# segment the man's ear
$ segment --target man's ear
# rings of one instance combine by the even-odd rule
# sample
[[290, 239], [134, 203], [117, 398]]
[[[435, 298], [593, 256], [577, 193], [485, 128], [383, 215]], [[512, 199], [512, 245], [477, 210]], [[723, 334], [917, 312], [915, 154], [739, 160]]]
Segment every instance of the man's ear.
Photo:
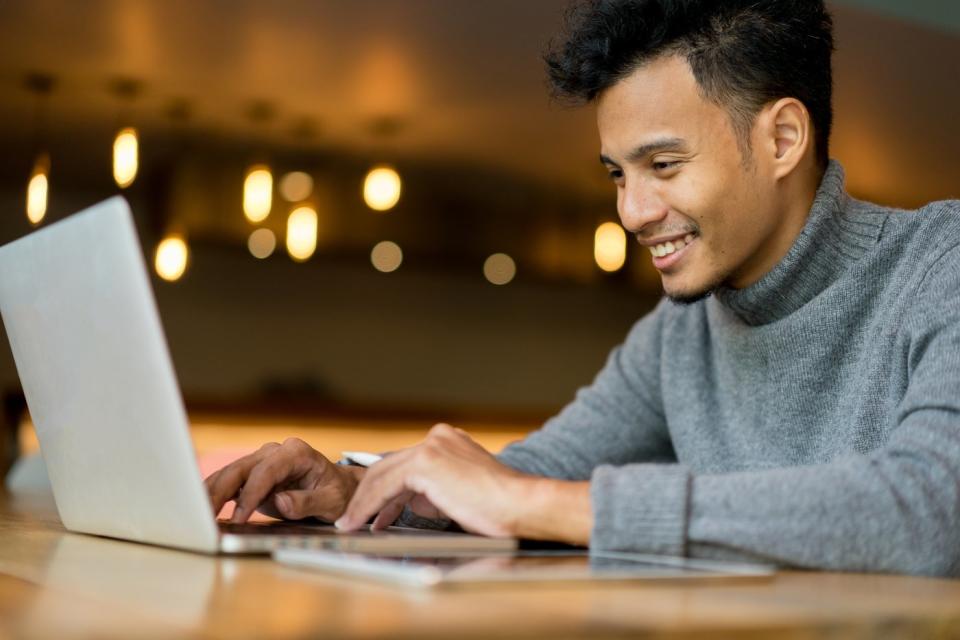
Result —
[[801, 102], [794, 98], [783, 98], [764, 108], [758, 120], [761, 125], [759, 133], [762, 137], [760, 148], [767, 154], [767, 161], [771, 167], [774, 177], [780, 179], [790, 174], [808, 152], [812, 152], [813, 139], [811, 119], [807, 110]]

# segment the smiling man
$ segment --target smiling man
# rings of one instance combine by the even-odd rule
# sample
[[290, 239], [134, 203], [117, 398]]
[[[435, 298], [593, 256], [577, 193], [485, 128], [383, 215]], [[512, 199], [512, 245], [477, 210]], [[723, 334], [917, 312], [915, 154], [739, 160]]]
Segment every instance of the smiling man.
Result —
[[590, 385], [542, 428], [494, 457], [453, 426], [437, 425], [421, 445], [391, 454], [368, 470], [333, 465], [302, 441], [268, 445], [207, 479], [214, 507], [236, 498], [238, 521], [258, 508], [290, 518], [316, 515], [353, 530], [374, 516], [376, 527], [416, 515], [446, 519], [479, 534], [562, 540], [601, 549], [768, 561], [806, 568], [960, 575], [960, 217], [960, 202], [939, 202], [910, 213], [858, 201], [845, 194], [842, 167], [830, 160], [832, 25], [822, 2], [815, 0], [588, 0], [572, 5], [564, 35], [546, 56], [550, 77], [558, 95], [596, 104], [602, 161], [616, 186], [620, 221], [650, 251], [667, 295], [654, 311], [639, 321]]

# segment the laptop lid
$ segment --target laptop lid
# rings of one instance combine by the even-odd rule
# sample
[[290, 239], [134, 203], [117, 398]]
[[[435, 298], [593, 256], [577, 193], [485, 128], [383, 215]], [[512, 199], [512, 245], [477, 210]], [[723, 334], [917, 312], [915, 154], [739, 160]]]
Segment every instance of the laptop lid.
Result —
[[219, 534], [196, 462], [186, 415], [129, 206], [119, 195], [0, 248], [0, 310], [48, 471], [61, 521], [70, 530], [215, 553]]

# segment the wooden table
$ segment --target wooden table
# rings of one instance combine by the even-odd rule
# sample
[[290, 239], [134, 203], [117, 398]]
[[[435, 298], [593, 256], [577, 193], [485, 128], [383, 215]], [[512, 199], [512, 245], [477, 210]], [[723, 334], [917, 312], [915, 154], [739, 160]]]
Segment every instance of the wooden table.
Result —
[[406, 590], [283, 567], [265, 558], [216, 558], [64, 532], [49, 495], [0, 495], [0, 638], [95, 637], [137, 638], [168, 637], [237, 638], [250, 637], [397, 638], [640, 638], [960, 638], [960, 581], [849, 574], [783, 572], [772, 580], [754, 582], [491, 586], [442, 591]]

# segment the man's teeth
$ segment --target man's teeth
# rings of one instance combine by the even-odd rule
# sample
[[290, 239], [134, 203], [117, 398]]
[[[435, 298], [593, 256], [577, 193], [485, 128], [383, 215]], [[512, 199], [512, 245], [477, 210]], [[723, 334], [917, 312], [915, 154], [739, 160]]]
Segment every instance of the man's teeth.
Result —
[[654, 246], [648, 247], [652, 255], [656, 257], [664, 257], [682, 249], [693, 241], [695, 235], [691, 234], [687, 234], [684, 238], [673, 241], [660, 244]]

